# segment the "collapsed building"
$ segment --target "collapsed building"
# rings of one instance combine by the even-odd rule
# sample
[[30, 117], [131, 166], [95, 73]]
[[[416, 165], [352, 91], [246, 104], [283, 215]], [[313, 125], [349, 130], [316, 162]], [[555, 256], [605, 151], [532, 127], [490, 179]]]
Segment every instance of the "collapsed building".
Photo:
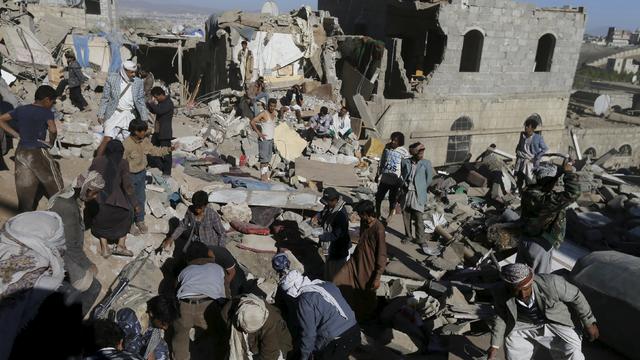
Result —
[[515, 149], [524, 120], [537, 113], [542, 120], [545, 139], [553, 152], [562, 148], [566, 114], [586, 19], [584, 8], [537, 8], [533, 5], [504, 0], [401, 1], [397, 0], [319, 0], [319, 7], [337, 17], [345, 33], [384, 39], [388, 53], [384, 91], [371, 97], [361, 116], [366, 112], [381, 134], [387, 136], [394, 131], [401, 130], [413, 141], [422, 141], [429, 147], [431, 160], [437, 165], [464, 161], [470, 154], [479, 154], [492, 143], [503, 149]]

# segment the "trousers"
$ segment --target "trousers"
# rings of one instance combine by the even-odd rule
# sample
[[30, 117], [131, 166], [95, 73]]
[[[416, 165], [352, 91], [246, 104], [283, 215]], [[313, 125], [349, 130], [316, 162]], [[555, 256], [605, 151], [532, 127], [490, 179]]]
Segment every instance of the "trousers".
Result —
[[[172, 155], [171, 153], [161, 157], [151, 156], [147, 156], [149, 166], [153, 168], [157, 168], [162, 171], [163, 175], [170, 176], [172, 169]], [[161, 140], [156, 138], [158, 137], [154, 134], [152, 137], [151, 141], [154, 146], [161, 147], [171, 147], [171, 140]]]
[[[408, 207], [403, 208], [403, 219], [406, 237], [412, 239], [415, 243], [419, 244], [423, 244], [426, 242], [424, 229], [425, 230], [423, 217], [423, 213], [415, 210]], [[412, 221], [414, 226], [415, 230], [414, 236], [412, 236]]]
[[[172, 343], [173, 357], [176, 360], [190, 360], [192, 352], [204, 352], [208, 354], [208, 358], [215, 359], [223, 359], [226, 352], [225, 341], [228, 346], [228, 339], [224, 336], [226, 329], [224, 322], [221, 316], [221, 308], [215, 300], [209, 300], [196, 304], [188, 303], [180, 300], [180, 316], [174, 323], [174, 335]], [[197, 328], [196, 333], [200, 332], [200, 336], [196, 335], [194, 342], [202, 343], [208, 349], [195, 349], [199, 346], [192, 346], [189, 335], [191, 328]], [[215, 356], [211, 356], [212, 352]]]
[[79, 110], [83, 111], [88, 104], [82, 94], [81, 86], [76, 86], [78, 87], [69, 87], [70, 99], [73, 105], [77, 107]]
[[30, 149], [26, 149], [19, 146], [16, 150], [15, 155], [15, 179], [18, 201], [18, 205], [20, 212], [35, 211], [42, 196], [41, 190], [43, 189], [47, 198], [49, 198], [64, 188], [63, 179], [58, 164], [49, 153], [47, 149], [42, 148]]
[[378, 217], [380, 217], [381, 210], [381, 206], [382, 202], [387, 194], [388, 192], [389, 208], [391, 212], [394, 209], [398, 201], [398, 196], [400, 195], [401, 185], [401, 180], [398, 179], [397, 183], [390, 181], [380, 181], [377, 192], [375, 196], [376, 204], [376, 212]]
[[145, 193], [146, 185], [146, 170], [143, 170], [137, 173], [130, 173], [134, 194], [138, 202], [139, 206], [139, 212], [136, 213], [134, 217], [136, 222], [143, 222], [145, 217], [146, 191]]
[[338, 338], [332, 341], [323, 349], [314, 353], [314, 359], [319, 360], [345, 360], [349, 359], [349, 355], [361, 342], [360, 329], [358, 325], [355, 325], [347, 330]]
[[516, 258], [516, 263], [524, 263], [530, 266], [533, 270], [535, 274], [549, 274], [552, 270], [552, 262], [553, 248], [544, 238], [521, 238], [518, 246], [518, 250]]
[[564, 325], [552, 323], [537, 325], [529, 324], [518, 322], [515, 327], [505, 339], [505, 354], [507, 360], [519, 360], [534, 359], [536, 351], [543, 347], [549, 349], [553, 360], [584, 360], [585, 358], [581, 350], [582, 346], [582, 341], [580, 335], [576, 332], [574, 328]]

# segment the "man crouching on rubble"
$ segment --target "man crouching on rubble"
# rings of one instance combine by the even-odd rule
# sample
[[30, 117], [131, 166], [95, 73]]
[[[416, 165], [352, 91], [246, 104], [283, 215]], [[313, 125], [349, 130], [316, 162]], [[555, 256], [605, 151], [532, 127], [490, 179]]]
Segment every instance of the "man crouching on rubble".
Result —
[[575, 331], [569, 307], [576, 313], [591, 341], [596, 340], [599, 336], [596, 320], [586, 299], [579, 289], [560, 276], [551, 274], [535, 275], [530, 267], [524, 264], [517, 263], [508, 265], [502, 268], [501, 275], [504, 285], [494, 291], [494, 303], [497, 315], [493, 322], [491, 344], [487, 358], [491, 360], [497, 358], [498, 349], [504, 344], [506, 359], [511, 360], [533, 359], [538, 347], [542, 346], [550, 350], [554, 359], [579, 360], [586, 359], [581, 351], [581, 336]]
[[561, 175], [557, 166], [547, 163], [543, 163], [535, 170], [536, 184], [528, 187], [522, 195], [521, 204], [522, 219], [524, 223], [523, 236], [520, 240], [516, 262], [525, 263], [532, 267], [535, 273], [550, 273], [553, 249], [558, 248], [564, 240], [566, 227], [566, 218], [565, 209], [579, 197], [580, 189], [577, 177], [570, 162], [566, 161], [563, 166], [564, 191], [558, 192], [552, 191]]

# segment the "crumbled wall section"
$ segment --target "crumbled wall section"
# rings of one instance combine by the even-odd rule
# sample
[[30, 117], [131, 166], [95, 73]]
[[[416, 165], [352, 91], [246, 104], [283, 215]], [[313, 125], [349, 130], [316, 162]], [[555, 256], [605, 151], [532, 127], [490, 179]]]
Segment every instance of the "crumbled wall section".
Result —
[[[439, 15], [439, 22], [448, 38], [444, 61], [436, 71], [424, 93], [435, 92], [442, 94], [504, 94], [542, 92], [569, 93], [572, 85], [585, 25], [586, 16], [584, 12], [536, 9], [533, 5], [520, 3], [508, 0], [453, 0], [451, 4], [442, 3]], [[481, 31], [485, 36], [480, 71], [476, 73], [459, 73], [461, 52], [465, 33], [473, 29]], [[548, 33], [555, 35], [556, 43], [552, 65], [550, 72], [533, 72], [539, 38]]]

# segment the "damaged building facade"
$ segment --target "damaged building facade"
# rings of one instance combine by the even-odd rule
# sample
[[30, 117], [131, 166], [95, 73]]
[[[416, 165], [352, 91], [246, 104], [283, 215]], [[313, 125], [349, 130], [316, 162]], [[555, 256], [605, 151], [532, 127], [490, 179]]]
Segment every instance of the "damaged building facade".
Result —
[[424, 141], [434, 165], [460, 162], [472, 154], [477, 156], [492, 143], [505, 150], [514, 149], [524, 122], [528, 117], [538, 115], [541, 120], [545, 138], [552, 152], [564, 149], [565, 118], [587, 15], [583, 8], [537, 8], [533, 5], [504, 0], [401, 1], [397, 0], [319, 0], [319, 8], [339, 18], [341, 25], [346, 34], [364, 35], [385, 41], [388, 57], [383, 96], [372, 96], [367, 103], [368, 119], [384, 137], [395, 131], [403, 131], [410, 141]]

